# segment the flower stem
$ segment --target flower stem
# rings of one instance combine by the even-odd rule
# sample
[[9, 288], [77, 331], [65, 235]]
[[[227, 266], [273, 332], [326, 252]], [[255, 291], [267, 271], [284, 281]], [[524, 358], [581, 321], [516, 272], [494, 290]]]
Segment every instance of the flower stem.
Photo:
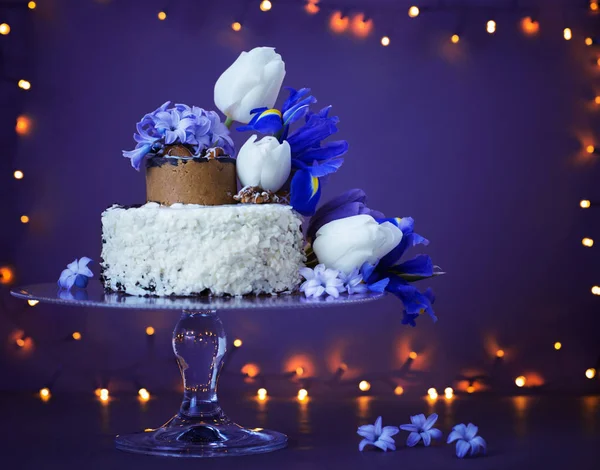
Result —
[[227, 116], [227, 117], [224, 124], [229, 129], [231, 126], [233, 122], [233, 119], [231, 117]]

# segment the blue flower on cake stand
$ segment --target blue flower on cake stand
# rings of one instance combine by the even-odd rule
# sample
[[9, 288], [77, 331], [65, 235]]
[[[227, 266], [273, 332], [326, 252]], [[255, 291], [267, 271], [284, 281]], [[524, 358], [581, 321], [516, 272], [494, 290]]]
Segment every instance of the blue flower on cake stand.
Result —
[[382, 450], [387, 452], [388, 449], [392, 450], [396, 450], [395, 442], [392, 436], [396, 435], [400, 430], [395, 426], [388, 426], [382, 427], [382, 418], [380, 415], [374, 424], [363, 425], [358, 428], [357, 434], [363, 437], [363, 438], [359, 444], [359, 451], [363, 451], [366, 446], [369, 445], [374, 446]]
[[343, 281], [340, 277], [340, 272], [336, 270], [326, 268], [322, 263], [313, 269], [307, 267], [299, 269], [299, 273], [307, 280], [300, 286], [300, 291], [305, 293], [306, 297], [318, 298], [325, 294], [335, 298], [339, 297], [340, 293], [344, 292], [346, 289]]
[[409, 447], [413, 447], [422, 440], [424, 446], [430, 446], [432, 439], [441, 439], [442, 433], [439, 429], [433, 427], [438, 418], [437, 414], [433, 413], [426, 419], [424, 414], [420, 414], [415, 416], [410, 416], [411, 424], [400, 425], [400, 430], [409, 431], [410, 433], [405, 444]]
[[78, 260], [76, 259], [63, 270], [58, 281], [58, 285], [63, 289], [69, 290], [74, 286], [81, 288], [86, 288], [88, 284], [89, 279], [93, 277], [93, 272], [88, 268], [88, 264], [93, 260], [87, 257], [83, 257]]
[[481, 436], [477, 436], [478, 427], [471, 423], [467, 425], [461, 423], [453, 427], [452, 432], [448, 435], [447, 444], [456, 441], [456, 456], [463, 459], [469, 452], [469, 455], [473, 456], [480, 452], [486, 453], [487, 445], [485, 440]]
[[433, 277], [444, 274], [438, 267], [433, 265], [431, 258], [427, 255], [421, 254], [410, 260], [400, 263], [400, 259], [408, 248], [421, 244], [428, 245], [429, 241], [414, 232], [414, 220], [410, 217], [400, 218], [378, 219], [379, 223], [390, 222], [396, 225], [403, 233], [402, 240], [394, 249], [375, 264], [364, 263], [361, 270], [364, 280], [369, 285], [379, 282], [384, 279], [389, 279], [386, 290], [395, 295], [403, 302], [404, 308], [402, 323], [416, 326], [415, 320], [420, 314], [427, 313], [436, 322], [437, 318], [432, 307], [435, 298], [431, 289], [421, 292], [411, 283], [416, 281]]

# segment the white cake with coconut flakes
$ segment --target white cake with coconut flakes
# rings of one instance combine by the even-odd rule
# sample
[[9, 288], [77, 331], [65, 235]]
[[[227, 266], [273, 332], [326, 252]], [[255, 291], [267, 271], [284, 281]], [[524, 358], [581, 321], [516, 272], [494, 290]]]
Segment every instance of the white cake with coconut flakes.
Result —
[[242, 204], [205, 206], [194, 204], [176, 204], [165, 206], [152, 202], [138, 207], [126, 208], [115, 204], [102, 214], [102, 280], [106, 289], [133, 295], [169, 296], [271, 294], [295, 291], [300, 283], [299, 269], [304, 266], [305, 259], [301, 227], [302, 219], [290, 206], [279, 204]]

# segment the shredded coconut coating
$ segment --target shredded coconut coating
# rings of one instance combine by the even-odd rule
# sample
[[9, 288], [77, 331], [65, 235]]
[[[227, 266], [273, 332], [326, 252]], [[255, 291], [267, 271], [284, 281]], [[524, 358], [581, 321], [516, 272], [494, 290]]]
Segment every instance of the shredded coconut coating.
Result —
[[271, 294], [295, 291], [300, 283], [299, 269], [304, 266], [305, 258], [301, 228], [302, 218], [291, 207], [277, 204], [203, 206], [191, 204], [177, 204], [167, 207], [152, 202], [136, 208], [126, 208], [116, 205], [102, 213], [102, 279], [107, 289], [140, 296], [148, 295], [169, 296]]

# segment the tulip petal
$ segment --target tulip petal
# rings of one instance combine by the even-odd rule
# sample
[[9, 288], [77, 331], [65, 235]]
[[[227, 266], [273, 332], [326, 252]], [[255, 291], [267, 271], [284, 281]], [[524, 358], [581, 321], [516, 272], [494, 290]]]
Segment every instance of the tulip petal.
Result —
[[265, 158], [260, 177], [260, 184], [263, 189], [275, 192], [279, 190], [285, 183], [288, 179], [291, 169], [291, 154], [290, 147], [287, 141], [284, 142], [269, 152]]

